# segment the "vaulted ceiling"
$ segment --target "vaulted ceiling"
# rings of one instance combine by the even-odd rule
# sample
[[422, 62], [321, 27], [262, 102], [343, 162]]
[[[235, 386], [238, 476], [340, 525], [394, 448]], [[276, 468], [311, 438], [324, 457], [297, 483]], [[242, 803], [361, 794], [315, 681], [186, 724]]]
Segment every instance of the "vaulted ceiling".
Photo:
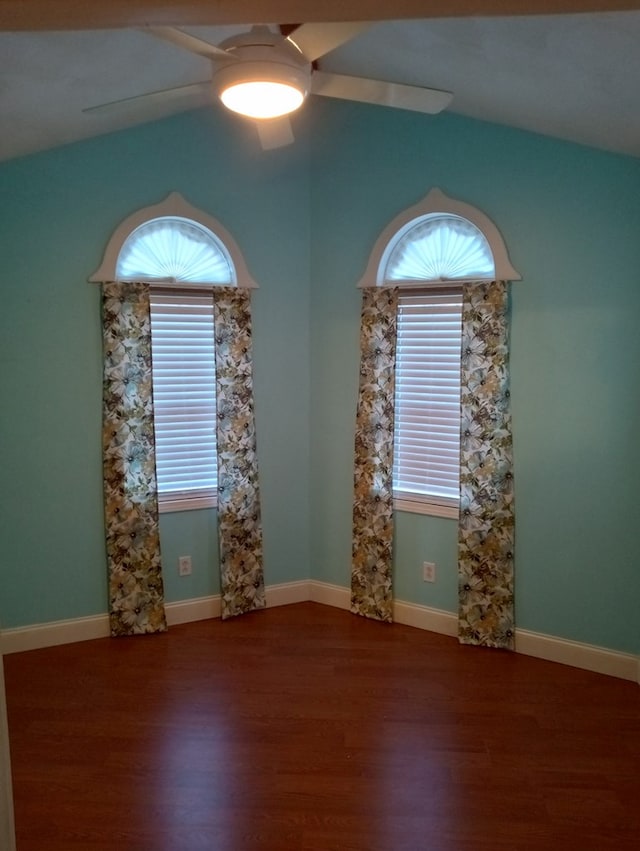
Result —
[[355, 0], [323, 0], [322, 4], [308, 0], [173, 0], [84, 0], [0, 0], [0, 159], [6, 159], [118, 129], [208, 102], [208, 96], [167, 104], [150, 102], [101, 114], [83, 113], [87, 107], [210, 78], [210, 61], [154, 38], [141, 29], [147, 24], [176, 24], [214, 43], [247, 28], [247, 24], [331, 20], [373, 20], [371, 27], [320, 60], [324, 70], [445, 89], [454, 93], [450, 111], [616, 152], [640, 156], [640, 2], [591, 0], [474, 0], [397, 0], [393, 4]]

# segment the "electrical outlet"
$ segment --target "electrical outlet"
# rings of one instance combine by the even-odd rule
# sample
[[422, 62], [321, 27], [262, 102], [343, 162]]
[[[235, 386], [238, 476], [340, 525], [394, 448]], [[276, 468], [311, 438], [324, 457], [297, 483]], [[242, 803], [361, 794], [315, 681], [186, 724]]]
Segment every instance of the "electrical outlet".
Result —
[[433, 583], [436, 579], [436, 563], [424, 562], [423, 565], [423, 581]]
[[191, 575], [192, 571], [192, 567], [191, 556], [180, 556], [178, 560], [178, 570], [180, 576], [186, 576]]

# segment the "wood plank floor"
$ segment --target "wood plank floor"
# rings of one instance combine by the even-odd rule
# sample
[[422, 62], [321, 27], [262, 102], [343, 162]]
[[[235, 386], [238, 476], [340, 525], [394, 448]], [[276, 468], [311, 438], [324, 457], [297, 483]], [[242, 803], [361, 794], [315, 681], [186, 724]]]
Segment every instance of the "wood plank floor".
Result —
[[205, 621], [172, 628], [167, 635], [85, 642], [4, 657], [13, 769], [18, 851], [423, 851], [625, 851], [640, 848], [640, 688], [632, 683], [513, 654], [459, 646], [456, 640], [399, 625], [380, 625], [323, 605], [307, 603], [261, 611], [229, 622]]

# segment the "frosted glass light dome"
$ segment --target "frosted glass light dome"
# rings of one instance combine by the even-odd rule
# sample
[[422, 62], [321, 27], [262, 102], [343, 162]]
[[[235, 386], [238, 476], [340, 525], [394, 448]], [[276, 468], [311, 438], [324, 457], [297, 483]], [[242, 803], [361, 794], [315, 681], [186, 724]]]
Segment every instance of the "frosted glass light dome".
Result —
[[435, 213], [409, 222], [389, 245], [381, 258], [378, 280], [382, 282], [401, 281], [430, 281], [480, 278], [485, 279], [495, 275], [495, 265], [492, 251], [484, 234], [469, 220], [457, 215]]
[[237, 281], [234, 265], [226, 248], [212, 232], [197, 222], [176, 216], [165, 216], [146, 221], [130, 233], [119, 252], [116, 268], [118, 280], [145, 280], [160, 279], [181, 282], [236, 285]]

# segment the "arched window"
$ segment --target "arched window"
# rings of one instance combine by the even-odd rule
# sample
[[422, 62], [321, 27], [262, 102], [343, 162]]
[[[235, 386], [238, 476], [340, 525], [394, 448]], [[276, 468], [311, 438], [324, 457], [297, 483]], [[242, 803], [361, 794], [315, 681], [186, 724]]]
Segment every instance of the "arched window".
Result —
[[399, 231], [387, 247], [381, 262], [379, 276], [383, 282], [407, 283], [412, 282], [458, 280], [463, 279], [495, 278], [495, 265], [489, 244], [483, 233], [470, 221], [460, 216], [434, 212], [411, 222]]
[[185, 201], [178, 193], [172, 192], [161, 203], [140, 209], [129, 216], [116, 228], [107, 245], [101, 265], [89, 280], [93, 282], [117, 281], [142, 281], [154, 284], [187, 284], [191, 287], [209, 287], [219, 285], [227, 285], [255, 289], [257, 285], [248, 272], [244, 259], [233, 237], [219, 221]]
[[214, 309], [211, 291], [216, 286], [255, 288], [256, 284], [248, 273], [244, 260], [233, 238], [221, 223], [189, 204], [175, 192], [160, 203], [137, 211], [122, 222], [110, 239], [101, 266], [92, 277], [92, 281], [130, 281], [150, 283], [155, 442], [159, 507], [161, 512], [215, 506], [217, 491], [216, 436], [216, 395], [214, 341]]
[[493, 222], [482, 212], [468, 204], [449, 198], [438, 189], [433, 189], [424, 199], [395, 218], [379, 236], [359, 287], [399, 287], [397, 326], [394, 446], [394, 505], [400, 509], [443, 516], [457, 516], [459, 499], [460, 412], [460, 376], [462, 321], [462, 287], [465, 282], [520, 279], [510, 262], [503, 239]]
[[441, 190], [434, 188], [418, 203], [402, 212], [391, 221], [377, 239], [369, 258], [366, 270], [359, 283], [359, 287], [384, 286], [439, 286], [477, 280], [520, 280], [520, 275], [511, 264], [503, 238], [498, 229], [488, 216], [474, 206], [448, 197]]
[[163, 216], [148, 220], [131, 232], [119, 251], [116, 268], [117, 280], [156, 279], [188, 283], [203, 283], [236, 285], [235, 267], [225, 246], [212, 231], [195, 221], [176, 216]]

